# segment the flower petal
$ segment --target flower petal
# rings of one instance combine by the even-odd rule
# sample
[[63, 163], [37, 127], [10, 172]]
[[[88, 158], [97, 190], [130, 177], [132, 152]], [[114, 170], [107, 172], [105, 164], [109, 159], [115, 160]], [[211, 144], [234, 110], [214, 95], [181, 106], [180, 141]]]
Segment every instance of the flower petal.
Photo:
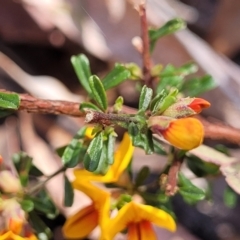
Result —
[[194, 118], [182, 118], [184, 119], [179, 119], [171, 122], [168, 128], [167, 129], [162, 131], [161, 133], [165, 139], [169, 142], [174, 146], [181, 149], [188, 150], [198, 147], [202, 143], [204, 134], [204, 130], [202, 125], [200, 121]]
[[148, 240], [157, 240], [157, 238], [156, 234], [153, 229], [152, 225], [149, 221], [145, 221], [145, 220], [138, 223], [132, 223], [128, 225], [128, 239], [131, 240], [147, 239]]
[[188, 150], [198, 147], [202, 142], [204, 134], [204, 130], [201, 122], [198, 120], [194, 118], [189, 118], [175, 119], [167, 117], [157, 116], [153, 116], [155, 117], [150, 117], [148, 123], [148, 127], [150, 127], [152, 132], [160, 135], [164, 137], [164, 139], [174, 146], [181, 149]]
[[195, 113], [199, 113], [204, 109], [209, 107], [212, 105], [209, 102], [204, 99], [200, 98], [194, 98], [194, 99], [189, 105], [188, 103], [188, 107], [192, 109]]
[[139, 204], [132, 202], [130, 202], [120, 209], [116, 217], [110, 220], [109, 224], [106, 227], [103, 232], [104, 237], [101, 238], [104, 239], [113, 239], [114, 236], [119, 232], [123, 230], [131, 223], [138, 223], [142, 221], [148, 221], [153, 223], [160, 227], [166, 228], [167, 229], [171, 231], [175, 231], [176, 227], [175, 221], [173, 219], [168, 213], [162, 210], [147, 205]]
[[98, 213], [98, 225], [100, 225], [100, 228], [103, 229], [105, 225], [107, 225], [109, 220], [110, 204], [110, 193], [103, 190], [95, 186], [88, 182], [83, 182], [85, 181], [80, 182], [79, 180], [76, 180], [72, 183], [74, 188], [79, 190], [83, 192], [90, 197], [93, 202], [94, 207], [95, 209]]
[[72, 216], [68, 218], [63, 227], [63, 231], [64, 235], [67, 239], [80, 239], [87, 236], [98, 224], [98, 212], [95, 208], [94, 204], [92, 204], [87, 207], [86, 207]]
[[125, 133], [123, 137], [123, 139], [120, 144], [114, 155], [114, 161], [113, 165], [111, 165], [108, 171], [104, 176], [95, 174], [87, 171], [83, 169], [79, 170], [74, 170], [74, 174], [76, 178], [82, 181], [83, 178], [86, 181], [95, 181], [107, 183], [112, 182], [116, 182], [119, 178], [123, 171], [125, 170], [129, 163], [131, 159], [133, 154], [134, 148], [132, 145], [131, 139], [127, 133]]

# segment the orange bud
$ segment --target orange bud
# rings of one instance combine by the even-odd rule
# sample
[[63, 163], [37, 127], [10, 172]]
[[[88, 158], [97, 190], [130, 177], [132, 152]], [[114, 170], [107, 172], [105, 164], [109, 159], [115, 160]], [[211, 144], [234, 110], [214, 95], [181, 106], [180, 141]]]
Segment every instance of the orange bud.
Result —
[[194, 100], [187, 106], [190, 108], [196, 113], [200, 113], [203, 109], [210, 107], [211, 104], [207, 101], [203, 99], [199, 98], [194, 98]]
[[201, 109], [208, 108], [210, 105], [211, 104], [207, 101], [203, 99], [199, 98], [191, 98], [187, 97], [189, 98], [183, 98], [179, 99], [176, 103], [173, 104], [162, 113], [163, 116], [166, 116], [174, 118], [180, 118], [192, 116], [201, 112], [203, 110]]
[[151, 130], [152, 132], [160, 135], [161, 136], [171, 144], [176, 147], [181, 149], [188, 150], [198, 147], [202, 142], [204, 134], [203, 126], [202, 125], [200, 121], [194, 118], [189, 118], [175, 119], [162, 116], [153, 116], [155, 117], [150, 117], [148, 121], [148, 126]]

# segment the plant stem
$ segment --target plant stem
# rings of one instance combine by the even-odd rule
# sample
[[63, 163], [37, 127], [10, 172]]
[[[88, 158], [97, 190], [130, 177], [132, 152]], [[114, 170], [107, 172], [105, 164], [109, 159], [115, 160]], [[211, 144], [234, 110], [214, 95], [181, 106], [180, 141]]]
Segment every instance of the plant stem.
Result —
[[30, 195], [33, 195], [37, 193], [46, 183], [54, 177], [56, 176], [60, 173], [64, 172], [66, 169], [66, 167], [64, 166], [62, 167], [52, 174], [48, 176], [47, 177], [46, 179], [40, 182], [28, 191], [29, 196]]
[[184, 159], [184, 155], [182, 156], [178, 156], [177, 151], [175, 151], [173, 161], [170, 167], [168, 174], [168, 178], [166, 186], [165, 193], [168, 196], [173, 196], [177, 191], [178, 190], [177, 185], [177, 179], [178, 173], [182, 164], [182, 163]]
[[[21, 94], [16, 93], [20, 96], [20, 105], [17, 111], [26, 111], [30, 113], [49, 114], [59, 115], [57, 114], [67, 115], [73, 117], [85, 117], [85, 113], [79, 110], [80, 103], [64, 101], [50, 100], [40, 99], [32, 96], [28, 94]], [[236, 144], [240, 145], [240, 129], [229, 126], [218, 120], [217, 123], [207, 121], [207, 120], [200, 116], [195, 117], [200, 120], [204, 127], [204, 137], [215, 140], [224, 140], [227, 142]], [[125, 106], [122, 107], [123, 111], [127, 113], [134, 114], [138, 113], [136, 109]], [[14, 93], [16, 92], [10, 92], [0, 88], [0, 92], [10, 93]]]
[[137, 123], [138, 122], [136, 118], [135, 117], [128, 114], [124, 114], [106, 113], [91, 110], [87, 110], [86, 113], [86, 122], [89, 123], [99, 123], [103, 125], [110, 125], [116, 122], [123, 122], [128, 123], [133, 122]]
[[141, 25], [143, 48], [142, 52], [143, 60], [143, 80], [144, 80], [146, 85], [150, 87], [151, 87], [152, 83], [151, 70], [150, 48], [149, 43], [148, 26], [146, 12], [145, 4], [141, 4], [139, 7], [139, 13], [140, 17]]

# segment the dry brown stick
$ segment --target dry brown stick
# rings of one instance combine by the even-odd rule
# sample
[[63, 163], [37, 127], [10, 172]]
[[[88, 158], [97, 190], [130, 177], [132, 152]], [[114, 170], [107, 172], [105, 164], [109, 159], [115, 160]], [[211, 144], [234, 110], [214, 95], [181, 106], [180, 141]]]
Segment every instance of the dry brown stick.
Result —
[[[28, 94], [18, 94], [20, 97], [20, 106], [18, 110], [22, 111], [26, 111], [30, 113], [50, 114], [54, 114], [56, 115], [61, 114], [70, 116], [75, 117], [84, 117], [86, 113], [84, 113], [79, 110], [80, 103], [64, 101], [38, 99]], [[205, 134], [205, 138], [208, 138], [218, 140], [225, 140], [228, 142], [234, 143], [240, 145], [240, 129], [235, 128], [228, 126], [223, 123], [211, 123], [200, 116], [196, 116], [202, 123], [204, 127]], [[135, 114], [137, 111], [136, 109], [125, 106], [123, 106], [123, 112], [131, 114]], [[0, 92], [9, 92], [3, 89], [0, 89]]]
[[151, 87], [152, 82], [151, 71], [151, 64], [149, 43], [148, 26], [146, 13], [145, 4], [141, 4], [139, 7], [139, 12], [141, 25], [141, 29], [142, 33], [141, 32], [142, 37], [143, 47], [142, 51], [143, 63], [143, 80], [144, 80], [146, 85], [150, 87]]

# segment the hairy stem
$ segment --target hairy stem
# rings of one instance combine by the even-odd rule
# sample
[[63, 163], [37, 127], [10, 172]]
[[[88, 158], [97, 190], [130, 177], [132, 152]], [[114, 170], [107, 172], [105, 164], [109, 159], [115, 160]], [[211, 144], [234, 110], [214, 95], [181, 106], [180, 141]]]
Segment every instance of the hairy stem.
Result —
[[139, 13], [140, 17], [141, 25], [143, 48], [142, 52], [143, 62], [143, 80], [144, 80], [146, 85], [150, 87], [151, 87], [152, 83], [151, 70], [150, 48], [149, 43], [148, 26], [146, 12], [145, 4], [141, 4], [139, 7]]

